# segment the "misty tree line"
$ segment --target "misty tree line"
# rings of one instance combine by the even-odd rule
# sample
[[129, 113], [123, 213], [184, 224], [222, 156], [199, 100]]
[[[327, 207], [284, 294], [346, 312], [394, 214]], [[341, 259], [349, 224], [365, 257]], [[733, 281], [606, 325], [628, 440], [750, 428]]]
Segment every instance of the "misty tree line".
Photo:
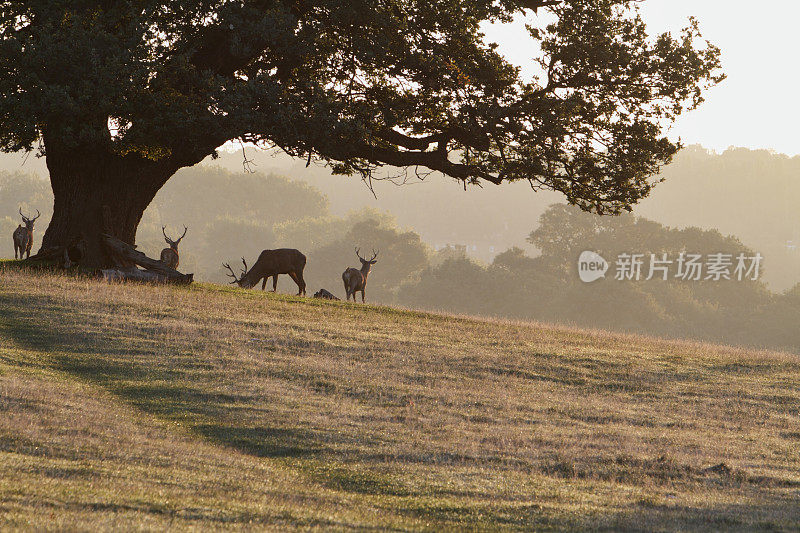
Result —
[[[624, 215], [617, 217], [597, 217], [565, 205], [554, 205], [542, 215], [539, 226], [527, 237], [542, 254], [532, 258], [517, 247], [501, 253], [488, 265], [480, 265], [463, 256], [450, 258], [436, 266], [430, 266], [420, 273], [418, 281], [400, 289], [400, 300], [408, 306], [433, 308], [462, 313], [571, 324], [601, 329], [800, 351], [800, 335], [796, 327], [800, 314], [800, 284], [782, 293], [771, 292], [761, 279], [714, 279], [684, 280], [670, 273], [666, 280], [657, 275], [651, 280], [615, 280], [613, 262], [622, 253], [656, 254], [676, 258], [681, 252], [754, 256], [757, 252], [746, 247], [735, 237], [693, 227], [676, 229], [639, 217]], [[597, 252], [612, 264], [606, 278], [592, 283], [582, 283], [577, 274], [578, 256], [586, 250]], [[770, 269], [768, 258], [762, 268]]]
[[[215, 167], [198, 166], [180, 171], [159, 193], [152, 205], [145, 212], [137, 234], [138, 249], [154, 257], [166, 246], [161, 227], [166, 226], [167, 234], [180, 235], [185, 224], [189, 229], [180, 247], [181, 270], [194, 273], [198, 280], [222, 283], [228, 281], [221, 264], [225, 262], [240, 264], [240, 258], [245, 257], [251, 265], [262, 249], [287, 247], [296, 248], [309, 256], [305, 276], [310, 288], [326, 288], [343, 297], [341, 274], [346, 267], [359, 264], [353, 248], [380, 250], [380, 275], [370, 279], [370, 297], [376, 301], [393, 302], [402, 281], [428, 266], [431, 250], [416, 233], [399, 229], [394, 219], [388, 214], [370, 209], [354, 211], [342, 217], [332, 216], [326, 197], [313, 187], [275, 175], [234, 173]], [[53, 197], [47, 182], [32, 174], [0, 172], [0, 232], [8, 237], [0, 242], [0, 257], [13, 257], [11, 234], [19, 222], [18, 209], [29, 210], [40, 209], [42, 213], [35, 236], [35, 250], [52, 213]], [[291, 281], [284, 275], [278, 290], [290, 290]]]
[[[331, 214], [326, 196], [313, 187], [275, 175], [237, 174], [219, 168], [202, 166], [183, 170], [163, 188], [143, 217], [138, 236], [139, 249], [154, 256], [165, 246], [160, 226], [175, 232], [185, 224], [190, 228], [181, 248], [182, 270], [195, 273], [199, 280], [227, 282], [221, 262], [238, 262], [243, 255], [251, 263], [263, 248], [296, 247], [309, 256], [305, 277], [312, 292], [323, 287], [342, 297], [341, 272], [348, 266], [357, 265], [354, 247], [380, 250], [380, 260], [370, 279], [370, 298], [374, 302], [461, 313], [521, 319], [531, 319], [616, 330], [799, 350], [800, 338], [794, 326], [800, 316], [800, 286], [780, 294], [771, 293], [762, 281], [685, 281], [677, 279], [644, 281], [614, 281], [613, 277], [591, 284], [582, 283], [577, 277], [577, 256], [584, 250], [594, 250], [610, 260], [622, 252], [678, 254], [682, 251], [754, 253], [735, 238], [699, 228], [673, 229], [634, 215], [601, 218], [561, 204], [549, 207], [527, 239], [541, 254], [533, 258], [517, 247], [501, 253], [488, 265], [471, 260], [462, 249], [436, 252], [413, 231], [401, 229], [390, 214], [365, 208], [342, 217]], [[45, 228], [53, 201], [47, 182], [29, 174], [0, 172], [0, 252], [5, 258], [12, 255], [11, 234], [18, 223], [17, 209], [43, 211], [38, 228]], [[293, 291], [288, 277], [278, 287], [284, 292]]]

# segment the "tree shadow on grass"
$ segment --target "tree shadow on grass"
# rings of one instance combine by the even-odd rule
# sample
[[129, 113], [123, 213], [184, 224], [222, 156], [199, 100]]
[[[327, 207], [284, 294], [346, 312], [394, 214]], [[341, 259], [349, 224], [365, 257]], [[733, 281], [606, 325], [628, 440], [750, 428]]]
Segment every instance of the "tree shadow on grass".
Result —
[[[48, 353], [55, 352], [65, 345], [73, 346], [73, 343], [48, 326], [42, 319], [42, 315], [47, 312], [68, 312], [67, 308], [56, 306], [47, 299], [4, 294], [0, 291], [0, 336], [7, 338], [13, 343], [25, 349]], [[24, 314], [20, 309], [28, 309]]]
[[[8, 341], [24, 349], [39, 353], [39, 357], [22, 354], [9, 363], [47, 366], [103, 388], [133, 407], [153, 416], [182, 423], [207, 442], [228, 447], [256, 457], [311, 459], [302, 463], [312, 479], [327, 487], [345, 492], [397, 496], [409, 500], [404, 504], [394, 503], [393, 512], [461, 527], [469, 525], [489, 529], [499, 526], [515, 529], [545, 528], [642, 531], [672, 529], [695, 530], [793, 530], [800, 521], [798, 497], [763, 495], [769, 502], [758, 505], [720, 505], [707, 509], [663, 505], [642, 502], [615, 514], [597, 515], [590, 523], [577, 516], [553, 516], [552, 512], [535, 504], [504, 505], [499, 501], [477, 506], [455, 501], [415, 499], [416, 493], [390, 477], [353, 466], [320, 467], [320, 458], [341, 457], [343, 447], [354, 446], [349, 453], [360, 463], [370, 463], [369, 457], [355, 447], [355, 441], [319, 430], [296, 427], [269, 427], [265, 424], [247, 424], [244, 411], [264, 408], [254, 403], [257, 399], [246, 395], [206, 390], [193, 380], [187, 366], [175, 370], [158, 365], [162, 354], [129, 346], [110, 334], [89, 334], [82, 331], [76, 310], [47, 297], [25, 297], [0, 293], [0, 342]], [[10, 441], [5, 444], [11, 452], [27, 446], [25, 442]], [[493, 496], [487, 493], [481, 500]]]
[[681, 505], [652, 504], [646, 501], [629, 507], [615, 514], [604, 515], [593, 522], [592, 529], [599, 531], [735, 531], [739, 532], [766, 531], [797, 531], [800, 526], [800, 495], [791, 496], [787, 494], [767, 502], [718, 504], [703, 508]]
[[518, 530], [621, 532], [687, 531], [710, 532], [752, 532], [797, 531], [800, 524], [800, 505], [797, 497], [785, 496], [768, 502], [732, 504], [712, 504], [706, 507], [654, 504], [648, 501], [635, 503], [618, 510], [563, 513], [538, 503], [523, 502], [509, 505], [499, 502], [489, 507], [462, 505], [450, 502], [414, 500], [398, 505], [397, 510], [400, 514], [432, 520], [458, 528], [469, 524], [479, 530], [489, 530], [501, 527]]
[[[298, 428], [254, 426], [250, 424], [231, 422], [245, 419], [240, 415], [245, 411], [254, 409], [255, 397], [203, 390], [200, 385], [194, 384], [182, 369], [158, 368], [159, 354], [125, 345], [111, 335], [82, 333], [72, 308], [53, 304], [48, 298], [0, 294], [0, 343], [5, 338], [17, 347], [40, 354], [35, 360], [28, 355], [22, 355], [6, 362], [19, 366], [32, 365], [52, 368], [101, 387], [126, 403], [151, 415], [185, 424], [197, 435], [207, 441], [259, 457], [301, 457], [332, 452], [332, 443], [342, 444], [342, 439], [322, 431]], [[133, 362], [145, 357], [145, 364]]]
[[242, 414], [246, 411], [253, 409], [256, 398], [244, 395], [204, 390], [185, 381], [186, 377], [177, 371], [149, 368], [143, 369], [132, 364], [89, 355], [85, 358], [57, 357], [55, 367], [79, 378], [91, 381], [110, 391], [119, 398], [141, 410], [157, 417], [184, 423], [197, 435], [210, 442], [239, 450], [244, 453], [259, 457], [299, 457], [322, 454], [333, 451], [328, 445], [335, 440], [324, 432], [295, 428], [256, 426], [231, 422], [246, 419]]
[[295, 458], [317, 455], [325, 451], [318, 441], [314, 446], [318, 436], [307, 430], [296, 429], [253, 427], [239, 427], [231, 425], [217, 424], [202, 424], [194, 427], [195, 431], [210, 441], [222, 443], [254, 456], [265, 457]]

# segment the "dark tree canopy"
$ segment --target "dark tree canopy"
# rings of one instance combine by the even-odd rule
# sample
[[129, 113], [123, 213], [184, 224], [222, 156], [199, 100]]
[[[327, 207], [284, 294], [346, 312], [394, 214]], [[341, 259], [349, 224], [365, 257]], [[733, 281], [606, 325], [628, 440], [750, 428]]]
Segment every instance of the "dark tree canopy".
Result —
[[[620, 213], [650, 192], [653, 175], [680, 147], [665, 138], [665, 128], [682, 112], [701, 103], [703, 90], [722, 79], [718, 49], [702, 40], [694, 20], [681, 35], [648, 36], [634, 0], [445, 0], [161, 0], [29, 0], [0, 2], [0, 150], [38, 150], [46, 154], [56, 199], [55, 214], [43, 246], [68, 246], [70, 240], [90, 239], [91, 227], [100, 226], [131, 243], [142, 211], [175, 170], [199, 162], [228, 140], [237, 139], [277, 147], [297, 157], [326, 161], [339, 173], [370, 175], [378, 166], [424, 167], [470, 183], [529, 180], [533, 187], [562, 191], [571, 203], [601, 213]], [[509, 21], [517, 12], [539, 8], [530, 30], [531, 50], [539, 50], [540, 77], [526, 82], [479, 29], [485, 21]], [[122, 198], [132, 207], [118, 208]]]

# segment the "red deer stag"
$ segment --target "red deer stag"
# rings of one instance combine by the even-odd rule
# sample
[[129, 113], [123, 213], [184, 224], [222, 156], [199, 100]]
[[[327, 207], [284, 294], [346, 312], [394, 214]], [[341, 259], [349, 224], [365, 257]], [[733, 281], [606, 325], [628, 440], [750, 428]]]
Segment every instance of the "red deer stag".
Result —
[[299, 290], [298, 295], [306, 295], [306, 285], [302, 275], [306, 262], [306, 256], [296, 249], [263, 250], [253, 267], [248, 269], [245, 259], [242, 259], [244, 266], [241, 276], [237, 277], [228, 263], [222, 265], [230, 271], [229, 277], [233, 278], [232, 284], [237, 284], [241, 287], [247, 289], [254, 287], [258, 282], [262, 280], [262, 290], [265, 290], [268, 277], [273, 277], [273, 293], [277, 288], [277, 280], [279, 274], [288, 274], [297, 285]]
[[[13, 240], [14, 244], [15, 258], [23, 259], [23, 254], [27, 254], [27, 258], [29, 258], [33, 242], [34, 223], [41, 216], [39, 211], [37, 208], [37, 216], [31, 219], [22, 214], [21, 207], [19, 213], [25, 226], [19, 225], [17, 229], [13, 232]], [[19, 257], [17, 257], [17, 253], [19, 250]]]
[[176, 240], [172, 240], [166, 235], [165, 226], [162, 226], [162, 232], [166, 242], [169, 246], [168, 248], [164, 248], [161, 252], [160, 257], [161, 262], [173, 269], [177, 269], [179, 265], [179, 258], [178, 245], [185, 236], [188, 230], [188, 228], [184, 225], [185, 230], [180, 238]]
[[357, 247], [355, 251], [362, 265], [361, 269], [351, 268], [346, 269], [342, 275], [347, 300], [352, 296], [354, 303], [356, 299], [355, 293], [361, 291], [362, 303], [365, 301], [365, 290], [369, 273], [372, 265], [376, 263], [376, 258], [378, 253], [373, 250], [373, 255], [371, 259], [367, 260], [361, 257]]

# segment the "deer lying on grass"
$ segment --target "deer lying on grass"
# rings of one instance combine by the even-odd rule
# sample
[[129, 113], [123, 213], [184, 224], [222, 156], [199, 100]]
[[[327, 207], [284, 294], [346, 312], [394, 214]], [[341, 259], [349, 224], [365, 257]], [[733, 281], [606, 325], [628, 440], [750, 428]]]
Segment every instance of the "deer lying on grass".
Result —
[[347, 301], [352, 296], [354, 302], [356, 301], [355, 292], [361, 292], [362, 300], [363, 304], [365, 300], [365, 290], [369, 273], [372, 265], [376, 263], [376, 259], [378, 252], [373, 251], [373, 255], [371, 259], [367, 260], [361, 257], [357, 247], [355, 251], [362, 265], [361, 269], [351, 268], [346, 269], [342, 275]]
[[322, 288], [313, 295], [314, 298], [320, 299], [324, 299], [336, 301], [340, 299], [328, 291], [326, 289]]
[[265, 290], [268, 277], [273, 277], [273, 293], [277, 288], [277, 280], [279, 274], [288, 274], [298, 286], [298, 295], [306, 295], [306, 285], [302, 275], [306, 262], [306, 256], [296, 249], [263, 250], [253, 267], [249, 269], [244, 258], [242, 260], [244, 267], [241, 276], [237, 277], [229, 264], [224, 263], [223, 266], [230, 271], [229, 277], [233, 278], [232, 284], [237, 284], [241, 287], [248, 289], [253, 287], [262, 280], [262, 290]]
[[184, 225], [185, 230], [182, 236], [178, 240], [173, 240], [168, 237], [165, 231], [165, 226], [162, 226], [162, 232], [166, 242], [169, 246], [168, 248], [164, 248], [161, 252], [160, 257], [161, 262], [173, 269], [177, 269], [179, 265], [179, 258], [178, 245], [185, 236], [188, 230], [188, 228]]
[[[22, 259], [24, 254], [26, 254], [29, 259], [33, 241], [34, 222], [41, 216], [39, 211], [37, 208], [37, 216], [31, 219], [22, 214], [21, 207], [19, 213], [25, 226], [19, 225], [17, 229], [13, 232], [13, 238], [15, 255], [15, 259]], [[17, 257], [17, 253], [19, 250], [19, 257]]]

